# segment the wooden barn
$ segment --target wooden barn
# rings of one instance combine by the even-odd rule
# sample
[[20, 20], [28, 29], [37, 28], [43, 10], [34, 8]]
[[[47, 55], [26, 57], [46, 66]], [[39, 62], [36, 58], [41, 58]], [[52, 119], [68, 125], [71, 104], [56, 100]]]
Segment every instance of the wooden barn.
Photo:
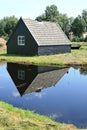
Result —
[[7, 54], [11, 54], [28, 55], [45, 55], [52, 54], [65, 53], [70, 52], [71, 48], [71, 44], [67, 37], [62, 30], [59, 25], [53, 22], [37, 21], [36, 20], [24, 19], [20, 18], [20, 19], [17, 24], [14, 30], [7, 43]]
[[55, 86], [56, 83], [63, 77], [66, 72], [67, 74], [67, 72], [69, 68], [61, 68], [49, 66], [40, 66], [32, 65], [28, 65], [13, 63], [7, 63], [7, 69], [9, 74], [18, 90], [21, 96], [25, 94], [31, 93], [34, 92], [38, 92], [49, 87]]

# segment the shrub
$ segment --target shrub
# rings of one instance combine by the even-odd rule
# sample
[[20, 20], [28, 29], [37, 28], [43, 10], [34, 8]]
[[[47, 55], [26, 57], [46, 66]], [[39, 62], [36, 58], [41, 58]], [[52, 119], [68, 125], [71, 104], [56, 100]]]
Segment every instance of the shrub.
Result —
[[80, 42], [80, 38], [77, 36], [75, 36], [72, 40], [72, 42]]

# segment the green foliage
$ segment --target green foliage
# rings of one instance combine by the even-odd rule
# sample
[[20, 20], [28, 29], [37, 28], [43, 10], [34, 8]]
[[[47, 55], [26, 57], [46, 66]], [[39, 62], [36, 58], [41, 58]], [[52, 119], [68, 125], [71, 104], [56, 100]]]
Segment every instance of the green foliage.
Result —
[[4, 29], [6, 24], [4, 20], [0, 20], [0, 36], [5, 36], [6, 34]]
[[76, 36], [72, 39], [72, 42], [79, 42], [79, 38], [80, 37]]
[[83, 32], [87, 31], [87, 10], [83, 10], [82, 15], [81, 13], [81, 17], [80, 15], [74, 19], [73, 23], [71, 25], [71, 30], [74, 34], [74, 35], [79, 37], [81, 42], [82, 39], [83, 41], [86, 39], [82, 38], [82, 36]]
[[47, 6], [45, 10], [45, 13], [37, 17], [36, 20], [50, 21], [58, 23], [66, 34], [67, 36], [69, 34], [71, 23], [71, 19], [74, 19], [72, 18], [68, 18], [67, 14], [63, 14], [59, 13], [59, 12], [56, 5], [50, 5], [52, 6]]
[[86, 9], [82, 11], [82, 17], [87, 24], [87, 9]]
[[52, 6], [47, 6], [45, 10], [45, 13], [37, 17], [36, 20], [40, 19], [44, 21], [48, 21], [57, 22], [58, 20], [59, 15], [59, 11], [57, 10], [57, 6], [55, 5], [50, 5]]
[[75, 36], [74, 37], [71, 41], [74, 42], [87, 42], [87, 37], [85, 37], [85, 38], [81, 36], [82, 37]]
[[59, 11], [57, 10], [57, 6], [55, 5], [50, 5], [52, 6], [47, 6], [45, 12], [47, 22], [48, 21], [57, 22], [58, 17], [59, 15]]
[[12, 17], [4, 17], [4, 18], [0, 20], [0, 37], [5, 37], [5, 39], [9, 39], [8, 38], [11, 34], [18, 21], [18, 19], [14, 16], [10, 16]]
[[[40, 21], [40, 19], [44, 21], [50, 21], [58, 23], [61, 27], [62, 29], [69, 38], [69, 33], [72, 32], [74, 33], [75, 37], [73, 40], [74, 41], [81, 41], [83, 40], [84, 42], [84, 38], [82, 38], [82, 36], [83, 32], [87, 31], [87, 10], [83, 10], [81, 16], [80, 15], [75, 18], [75, 19], [72, 17], [69, 18], [67, 15], [68, 14], [61, 14], [58, 10], [56, 5], [50, 5], [52, 6], [47, 6], [45, 10], [45, 13], [41, 15], [36, 18], [37, 20], [39, 19]], [[87, 41], [86, 39], [85, 41]]]
[[37, 17], [36, 18], [37, 21], [41, 20], [46, 21], [46, 16], [47, 15], [43, 14]]
[[75, 36], [81, 37], [83, 32], [84, 32], [84, 28], [85, 29], [83, 21], [80, 17], [76, 17], [73, 22], [71, 28], [71, 29]]
[[87, 35], [85, 39], [84, 37], [84, 42], [87, 42]]
[[67, 14], [60, 14], [59, 17], [58, 23], [59, 23], [62, 29], [65, 33], [68, 37], [68, 33], [69, 34], [71, 27], [70, 28], [71, 25], [71, 19], [74, 19], [72, 18], [68, 18]]
[[82, 19], [84, 20], [85, 24], [85, 31], [87, 31], [87, 9], [85, 10], [83, 10], [82, 13]]
[[87, 75], [87, 68], [81, 68], [80, 70], [80, 74], [85, 75]]

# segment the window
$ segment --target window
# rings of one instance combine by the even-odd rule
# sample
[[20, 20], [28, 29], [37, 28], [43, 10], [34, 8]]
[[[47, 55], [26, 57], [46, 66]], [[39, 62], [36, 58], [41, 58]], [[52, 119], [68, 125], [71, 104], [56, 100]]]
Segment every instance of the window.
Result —
[[18, 45], [21, 46], [25, 45], [25, 36], [18, 36]]
[[25, 71], [23, 70], [18, 70], [18, 79], [23, 80], [25, 80]]

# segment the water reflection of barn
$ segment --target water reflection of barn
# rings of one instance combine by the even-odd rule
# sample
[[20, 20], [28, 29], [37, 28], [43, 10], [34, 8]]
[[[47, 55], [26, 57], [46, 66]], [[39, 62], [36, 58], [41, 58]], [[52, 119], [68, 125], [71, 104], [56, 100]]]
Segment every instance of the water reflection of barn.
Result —
[[68, 69], [69, 68], [64, 68], [60, 69], [57, 67], [41, 66], [31, 65], [27, 65], [12, 63], [7, 63], [7, 69], [10, 75], [18, 90], [21, 96], [22, 95], [29, 93], [36, 92], [37, 92], [44, 88], [51, 87], [51, 86], [55, 86], [55, 85], [67, 71]]

